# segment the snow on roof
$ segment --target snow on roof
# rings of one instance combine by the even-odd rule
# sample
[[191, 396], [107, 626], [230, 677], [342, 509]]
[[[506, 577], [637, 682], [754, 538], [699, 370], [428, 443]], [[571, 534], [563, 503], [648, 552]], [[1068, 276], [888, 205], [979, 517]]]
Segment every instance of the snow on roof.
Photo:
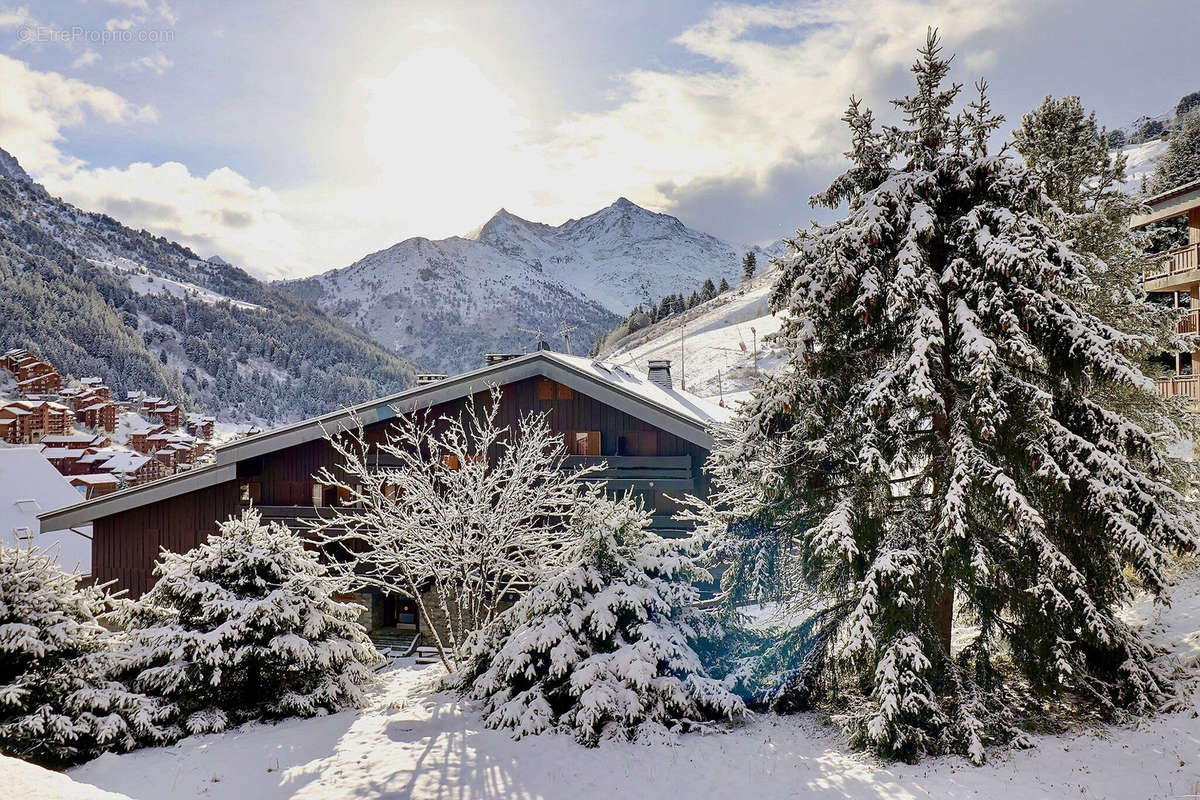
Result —
[[33, 537], [33, 544], [44, 549], [57, 545], [59, 562], [64, 568], [85, 573], [90, 572], [90, 540], [70, 530], [41, 534], [37, 514], [75, 504], [81, 501], [80, 492], [48, 462], [37, 446], [0, 448], [0, 542], [9, 546], [24, 544], [15, 529], [27, 529]]
[[635, 395], [665, 407], [676, 413], [690, 418], [702, 424], [729, 419], [733, 413], [731, 409], [722, 407], [717, 403], [676, 388], [666, 389], [650, 381], [645, 373], [623, 365], [549, 351], [544, 351], [544, 355]]
[[68, 480], [73, 484], [77, 482], [88, 484], [115, 484], [118, 479], [114, 475], [106, 473], [98, 473], [96, 474], [87, 474], [70, 476]]
[[127, 474], [135, 472], [151, 460], [148, 456], [127, 452], [116, 452], [102, 464], [103, 468], [112, 472], [117, 473]]
[[41, 454], [47, 459], [80, 458], [87, 452], [83, 449], [56, 447], [44, 447]]

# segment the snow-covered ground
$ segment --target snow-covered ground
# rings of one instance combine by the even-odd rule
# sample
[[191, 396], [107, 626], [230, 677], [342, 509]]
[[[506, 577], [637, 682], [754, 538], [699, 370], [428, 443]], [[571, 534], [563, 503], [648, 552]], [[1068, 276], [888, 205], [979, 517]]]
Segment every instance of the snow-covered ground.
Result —
[[[848, 749], [840, 735], [811, 714], [783, 717], [763, 714], [726, 733], [686, 735], [677, 746], [608, 745], [588, 751], [564, 736], [541, 736], [514, 742], [507, 734], [485, 730], [473, 706], [450, 694], [433, 694], [429, 688], [440, 667], [419, 668], [404, 662], [388, 674], [368, 709], [273, 725], [251, 725], [231, 733], [190, 738], [173, 747], [104, 756], [67, 773], [71, 780], [133, 798], [381, 798], [666, 798], [842, 798], [846, 800], [933, 798], [1089, 798], [1179, 798], [1200, 796], [1200, 704], [1195, 694], [1186, 693], [1178, 709], [1133, 725], [1038, 739], [1035, 749], [1002, 753], [978, 769], [957, 757], [930, 759], [917, 765], [883, 764]], [[1166, 610], [1141, 601], [1128, 611], [1195, 676], [1200, 676], [1200, 575], [1191, 572], [1172, 588], [1173, 606]], [[26, 779], [29, 768], [0, 761], [0, 783]], [[6, 795], [21, 798], [57, 796], [43, 793]], [[62, 797], [91, 796], [63, 789]]]
[[122, 257], [113, 257], [107, 260], [91, 259], [95, 264], [126, 275], [131, 290], [139, 295], [156, 294], [167, 294], [182, 298], [187, 298], [212, 305], [221, 302], [228, 302], [241, 310], [262, 310], [262, 306], [245, 301], [235, 299], [192, 283], [154, 274], [144, 266], [130, 259]]
[[627, 365], [644, 374], [649, 359], [671, 359], [673, 380], [678, 387], [681, 376], [685, 379], [687, 391], [702, 397], [721, 399], [730, 407], [746, 394], [753, 381], [756, 365], [759, 372], [776, 371], [785, 360], [782, 352], [766, 338], [780, 329], [783, 316], [769, 313], [768, 303], [777, 275], [777, 270], [764, 263], [765, 270], [750, 280], [689, 311], [631, 334], [602, 356], [608, 361]]
[[1157, 139], [1149, 142], [1129, 146], [1122, 148], [1121, 152], [1126, 156], [1127, 162], [1126, 168], [1127, 174], [1124, 186], [1125, 192], [1136, 193], [1140, 191], [1143, 181], [1152, 177], [1158, 162], [1167, 149], [1168, 142]]

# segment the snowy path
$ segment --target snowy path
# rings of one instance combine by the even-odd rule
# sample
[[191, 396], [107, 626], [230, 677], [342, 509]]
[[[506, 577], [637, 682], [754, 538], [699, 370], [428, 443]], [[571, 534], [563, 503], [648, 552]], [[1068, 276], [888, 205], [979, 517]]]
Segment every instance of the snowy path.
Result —
[[[956, 758], [928, 760], [919, 765], [881, 765], [848, 750], [837, 735], [811, 717], [760, 717], [725, 735], [687, 736], [680, 747], [607, 746], [587, 751], [562, 736], [542, 736], [514, 743], [507, 735], [482, 729], [478, 715], [451, 695], [430, 696], [421, 689], [432, 675], [407, 664], [390, 674], [372, 709], [271, 726], [248, 726], [235, 733], [192, 738], [176, 746], [102, 757], [68, 773], [74, 780], [135, 798], [399, 798], [470, 800], [476, 798], [743, 798], [750, 800], [803, 797], [867, 799], [952, 798], [1179, 798], [1200, 796], [1200, 698], [1191, 696], [1184, 711], [1160, 716], [1132, 728], [1111, 728], [1098, 735], [1042, 738], [1034, 750], [1003, 754], [977, 769]], [[1142, 603], [1129, 613], [1151, 625], [1157, 638], [1194, 669], [1200, 660], [1200, 576], [1190, 576], [1173, 589], [1175, 605], [1164, 613]]]

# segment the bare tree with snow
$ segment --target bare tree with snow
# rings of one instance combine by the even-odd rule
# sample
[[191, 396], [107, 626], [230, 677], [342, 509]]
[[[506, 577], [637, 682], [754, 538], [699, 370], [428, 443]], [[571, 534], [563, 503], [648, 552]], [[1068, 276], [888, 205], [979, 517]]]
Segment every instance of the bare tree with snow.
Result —
[[550, 429], [544, 414], [526, 415], [514, 428], [501, 424], [501, 392], [494, 388], [487, 403], [469, 402], [461, 414], [435, 416], [427, 412], [401, 414], [386, 429], [381, 441], [375, 441], [361, 425], [326, 436], [343, 463], [334, 470], [322, 470], [317, 480], [338, 490], [343, 500], [309, 525], [347, 586], [370, 587], [409, 598], [416, 602], [423, 625], [448, 668], [458, 665], [460, 651], [469, 634], [487, 625], [513, 596], [550, 576], [561, 565], [566, 522], [586, 480], [598, 467], [567, 470], [565, 442]]

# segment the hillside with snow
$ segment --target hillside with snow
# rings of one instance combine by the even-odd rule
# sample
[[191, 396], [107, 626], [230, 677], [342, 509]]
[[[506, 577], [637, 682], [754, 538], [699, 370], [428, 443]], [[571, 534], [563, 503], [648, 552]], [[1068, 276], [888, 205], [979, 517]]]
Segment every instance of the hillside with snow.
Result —
[[286, 422], [399, 390], [412, 382], [413, 366], [343, 322], [215, 257], [205, 261], [188, 249], [146, 231], [134, 231], [109, 216], [84, 211], [50, 195], [26, 175], [14, 157], [0, 149], [0, 286], [0, 350], [23, 346], [56, 366], [67, 378], [97, 375], [121, 397], [125, 391], [144, 390], [232, 422]]
[[777, 267], [761, 258], [763, 270], [749, 280], [734, 286], [728, 291], [694, 308], [634, 332], [600, 354], [601, 358], [644, 371], [650, 359], [668, 359], [672, 361], [672, 374], [675, 381], [685, 380], [687, 390], [699, 396], [722, 400], [729, 406], [747, 395], [757, 372], [774, 372], [786, 361], [782, 350], [773, 340], [773, 335], [780, 329], [783, 317], [769, 312], [768, 303], [777, 275]]
[[532, 329], [553, 337], [564, 322], [575, 328], [570, 337], [575, 353], [584, 351], [634, 306], [675, 292], [694, 292], [707, 279], [735, 279], [743, 252], [749, 249], [691, 229], [675, 217], [650, 211], [622, 198], [598, 212], [554, 226], [523, 219], [502, 209], [470, 235], [439, 240], [410, 238], [348, 266], [312, 278], [281, 282], [281, 286], [365, 331], [381, 343], [429, 369], [452, 373], [479, 366], [482, 352], [528, 349], [535, 341]]

